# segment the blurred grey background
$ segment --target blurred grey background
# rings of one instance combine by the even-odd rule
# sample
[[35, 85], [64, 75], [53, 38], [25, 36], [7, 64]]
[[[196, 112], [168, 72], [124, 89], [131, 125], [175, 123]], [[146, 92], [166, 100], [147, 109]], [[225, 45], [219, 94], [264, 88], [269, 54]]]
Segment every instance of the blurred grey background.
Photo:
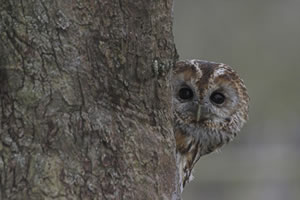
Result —
[[235, 141], [225, 147], [218, 153], [214, 153], [200, 159], [194, 172], [195, 180], [186, 186], [183, 196], [185, 200], [286, 200], [300, 200], [300, 61], [300, 0], [267, 0], [263, 1], [255, 0], [250, 1], [242, 0], [176, 0], [174, 10], [174, 30], [176, 46], [181, 59], [196, 58], [229, 64], [238, 72], [245, 82], [251, 98], [250, 113], [250, 120]]

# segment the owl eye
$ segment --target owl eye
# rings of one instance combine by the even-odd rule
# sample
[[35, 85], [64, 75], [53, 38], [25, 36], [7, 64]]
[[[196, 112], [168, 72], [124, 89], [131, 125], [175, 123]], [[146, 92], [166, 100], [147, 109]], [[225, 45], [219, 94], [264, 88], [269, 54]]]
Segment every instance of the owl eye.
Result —
[[225, 97], [222, 93], [218, 92], [214, 92], [210, 97], [210, 99], [213, 103], [217, 104], [221, 104], [225, 101]]
[[193, 92], [190, 88], [186, 87], [180, 89], [178, 94], [181, 99], [185, 100], [190, 99], [194, 96]]

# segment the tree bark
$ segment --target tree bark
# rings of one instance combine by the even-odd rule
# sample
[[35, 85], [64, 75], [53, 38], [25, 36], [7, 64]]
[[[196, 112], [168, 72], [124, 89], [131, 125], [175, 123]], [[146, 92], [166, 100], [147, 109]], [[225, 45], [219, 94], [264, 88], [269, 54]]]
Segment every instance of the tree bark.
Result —
[[177, 57], [172, 34], [172, 0], [155, 1], [143, 0], [74, 0], [70, 1], [50, 0], [0, 0], [0, 199], [117, 199], [180, 199], [177, 182], [175, 156], [175, 141], [173, 136], [170, 85], [170, 71]]

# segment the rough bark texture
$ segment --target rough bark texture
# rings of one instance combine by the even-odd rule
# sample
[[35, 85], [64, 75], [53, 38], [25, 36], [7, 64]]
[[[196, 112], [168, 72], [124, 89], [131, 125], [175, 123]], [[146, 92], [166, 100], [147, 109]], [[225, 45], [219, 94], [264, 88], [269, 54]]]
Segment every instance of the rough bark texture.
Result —
[[144, 0], [7, 0], [0, 0], [0, 158], [0, 199], [152, 199], [174, 199], [179, 198], [176, 181], [175, 148], [171, 119], [170, 70], [174, 63], [176, 56], [172, 33], [172, 0], [153, 1]]

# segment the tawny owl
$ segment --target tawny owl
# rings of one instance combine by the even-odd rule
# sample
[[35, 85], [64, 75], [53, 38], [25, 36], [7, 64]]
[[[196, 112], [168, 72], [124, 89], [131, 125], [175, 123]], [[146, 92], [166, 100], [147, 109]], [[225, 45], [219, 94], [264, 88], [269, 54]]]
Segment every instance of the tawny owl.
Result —
[[190, 180], [193, 167], [200, 157], [212, 152], [232, 140], [242, 128], [248, 118], [248, 109], [249, 97], [245, 85], [238, 75], [230, 66], [223, 64], [199, 60], [178, 61], [173, 71], [172, 85], [173, 87], [173, 100], [175, 124], [174, 129], [176, 140], [177, 162], [180, 172], [180, 181], [182, 190], [185, 185]]

